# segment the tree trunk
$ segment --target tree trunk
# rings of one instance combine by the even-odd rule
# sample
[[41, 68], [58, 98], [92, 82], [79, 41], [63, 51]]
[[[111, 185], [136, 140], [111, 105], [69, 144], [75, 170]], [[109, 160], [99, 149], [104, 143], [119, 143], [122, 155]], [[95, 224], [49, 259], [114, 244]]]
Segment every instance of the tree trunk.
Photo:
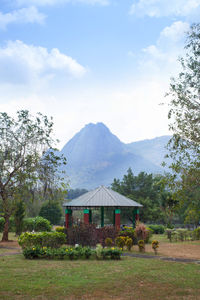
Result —
[[9, 225], [9, 220], [10, 216], [9, 215], [5, 215], [4, 217], [5, 219], [4, 230], [3, 231], [2, 242], [7, 242], [8, 240]]

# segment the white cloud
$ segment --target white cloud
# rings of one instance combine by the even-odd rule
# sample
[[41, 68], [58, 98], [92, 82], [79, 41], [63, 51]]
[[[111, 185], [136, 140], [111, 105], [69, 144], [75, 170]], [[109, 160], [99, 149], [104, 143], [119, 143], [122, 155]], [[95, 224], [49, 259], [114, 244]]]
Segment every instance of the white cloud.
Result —
[[140, 16], [158, 17], [173, 16], [183, 16], [185, 17], [197, 13], [197, 9], [200, 10], [200, 0], [175, 0], [171, 1], [167, 0], [139, 0], [135, 3], [133, 3], [130, 10], [130, 14], [134, 14]]
[[97, 4], [102, 5], [104, 6], [109, 4], [109, 0], [16, 0], [18, 5], [35, 5], [40, 6], [51, 5], [55, 5], [65, 3], [80, 3], [84, 4], [93, 5]]
[[5, 29], [7, 26], [8, 25], [12, 23], [37, 23], [41, 24], [44, 22], [45, 16], [45, 15], [39, 12], [38, 11], [36, 7], [32, 6], [31, 7], [23, 8], [16, 10], [12, 11], [8, 13], [2, 14], [4, 13], [0, 12], [0, 27], [1, 29]]
[[51, 78], [57, 75], [61, 72], [62, 76], [66, 75], [74, 77], [80, 77], [84, 75], [87, 70], [74, 59], [67, 55], [62, 53], [56, 48], [55, 48], [50, 51], [43, 47], [37, 47], [32, 45], [28, 45], [20, 41], [9, 41], [5, 47], [0, 47], [0, 82], [16, 83], [19, 84], [30, 83], [36, 80], [47, 79]]
[[184, 55], [184, 42], [186, 34], [190, 27], [187, 22], [178, 21], [169, 26], [165, 27], [162, 31], [156, 43], [147, 47], [143, 49], [143, 56], [140, 62], [140, 66], [142, 69], [142, 71], [146, 70], [146, 72], [150, 72], [152, 75], [164, 76], [168, 78], [176, 73], [179, 69], [178, 57]]

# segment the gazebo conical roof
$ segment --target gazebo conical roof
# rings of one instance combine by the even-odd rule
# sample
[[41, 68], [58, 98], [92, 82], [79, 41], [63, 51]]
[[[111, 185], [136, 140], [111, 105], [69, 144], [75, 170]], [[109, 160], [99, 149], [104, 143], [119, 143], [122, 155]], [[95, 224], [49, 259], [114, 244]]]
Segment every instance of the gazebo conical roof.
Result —
[[106, 207], [142, 207], [142, 205], [137, 202], [118, 193], [109, 188], [104, 187], [106, 186], [101, 186], [96, 189], [88, 192], [76, 198], [69, 202], [66, 202], [62, 205], [66, 208], [72, 209], [77, 208]]

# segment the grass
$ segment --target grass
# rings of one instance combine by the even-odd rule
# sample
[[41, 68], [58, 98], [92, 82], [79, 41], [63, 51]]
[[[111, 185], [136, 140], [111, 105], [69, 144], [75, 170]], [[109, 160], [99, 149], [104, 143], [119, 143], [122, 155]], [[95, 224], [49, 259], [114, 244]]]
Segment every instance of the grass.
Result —
[[10, 256], [0, 257], [0, 299], [21, 299], [42, 299], [46, 300], [73, 299], [135, 299], [140, 300], [147, 299], [151, 300], [160, 299], [200, 299], [200, 289], [199, 285], [200, 279], [200, 266], [193, 264], [184, 264], [148, 259], [124, 258], [119, 261], [98, 261], [94, 260], [84, 261], [69, 261], [25, 260], [21, 254], [14, 256]]

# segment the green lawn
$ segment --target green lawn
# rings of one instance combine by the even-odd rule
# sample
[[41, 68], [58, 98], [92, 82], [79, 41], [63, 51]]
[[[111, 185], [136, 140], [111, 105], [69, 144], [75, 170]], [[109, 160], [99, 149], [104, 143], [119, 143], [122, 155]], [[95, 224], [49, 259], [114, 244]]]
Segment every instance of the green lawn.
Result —
[[134, 299], [141, 300], [146, 299], [150, 300], [165, 299], [200, 299], [200, 265], [190, 264], [185, 264], [148, 259], [124, 258], [120, 261], [98, 261], [94, 260], [84, 261], [79, 260], [75, 261], [25, 260], [21, 254], [14, 256], [10, 256], [0, 257], [0, 299], [28, 299], [90, 299]]

